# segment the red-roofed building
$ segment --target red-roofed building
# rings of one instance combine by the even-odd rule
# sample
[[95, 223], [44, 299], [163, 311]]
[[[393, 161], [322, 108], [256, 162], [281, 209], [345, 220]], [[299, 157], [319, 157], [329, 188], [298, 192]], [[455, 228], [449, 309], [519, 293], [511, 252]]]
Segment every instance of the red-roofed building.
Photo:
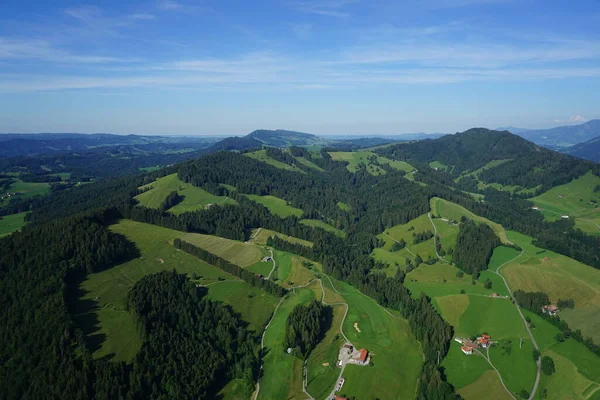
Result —
[[336, 394], [335, 399], [336, 400], [348, 400], [346, 397], [338, 396]]
[[542, 307], [542, 312], [551, 315], [556, 315], [559, 310], [557, 306], [551, 305], [546, 305]]
[[355, 359], [358, 361], [362, 363], [366, 363], [368, 358], [368, 352], [365, 348], [359, 350], [359, 356]]
[[469, 355], [471, 355], [473, 351], [473, 349], [469, 347], [465, 346], [464, 346], [460, 348], [462, 349], [460, 350], [462, 350], [464, 354]]

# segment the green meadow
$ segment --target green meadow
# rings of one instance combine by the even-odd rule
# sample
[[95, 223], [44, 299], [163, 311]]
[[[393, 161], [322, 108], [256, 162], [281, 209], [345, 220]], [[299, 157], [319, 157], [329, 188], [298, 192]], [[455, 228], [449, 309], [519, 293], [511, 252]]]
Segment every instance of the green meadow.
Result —
[[338, 281], [334, 281], [336, 288], [342, 295], [349, 307], [349, 311], [343, 326], [343, 331], [352, 343], [358, 348], [364, 348], [371, 352], [373, 366], [366, 366], [348, 365], [345, 370], [344, 375], [346, 382], [341, 392], [347, 396], [353, 396], [359, 399], [379, 398], [384, 399], [401, 399], [414, 397], [416, 386], [422, 363], [422, 355], [420, 343], [414, 338], [405, 320], [390, 313], [380, 306], [372, 299], [364, 295], [349, 285]]
[[[315, 278], [315, 274], [302, 263], [304, 262], [308, 262], [312, 264], [316, 264], [304, 258], [291, 253], [275, 250], [274, 253], [274, 257], [276, 264], [276, 269], [271, 279], [278, 282], [281, 286], [286, 287], [300, 286], [306, 284]], [[320, 265], [319, 267], [314, 267], [320, 270]], [[271, 265], [271, 261], [267, 264]]]
[[[306, 395], [302, 391], [302, 360], [286, 352], [283, 347], [287, 318], [296, 305], [308, 303], [317, 298], [315, 292], [308, 287], [287, 295], [276, 312], [264, 336], [264, 353], [262, 375], [260, 379], [260, 390], [257, 399], [305, 399]], [[312, 286], [317, 287], [318, 283], [314, 282]]]
[[[387, 159], [369, 151], [357, 151], [353, 152], [330, 152], [332, 159], [336, 161], [344, 161], [348, 162], [347, 169], [351, 172], [356, 172], [360, 165], [364, 165], [369, 173], [373, 175], [379, 175], [384, 174], [387, 172], [378, 165], [388, 164], [395, 169], [404, 171], [408, 173], [414, 170], [412, 166], [406, 162]], [[373, 163], [372, 160], [376, 160], [376, 163]]]
[[[262, 149], [254, 152], [244, 154], [249, 157], [268, 164], [280, 169], [294, 171], [302, 173], [306, 173], [299, 168], [287, 164], [267, 156], [266, 149]], [[300, 161], [299, 162], [306, 165], [304, 162]], [[314, 167], [318, 167], [312, 163], [309, 163], [314, 165]]]
[[245, 195], [247, 198], [260, 204], [268, 208], [271, 213], [280, 217], [283, 218], [290, 216], [302, 217], [303, 211], [288, 204], [288, 202], [280, 198], [270, 195], [262, 196], [246, 194]]
[[184, 200], [168, 211], [177, 215], [186, 212], [195, 211], [204, 208], [210, 204], [238, 204], [232, 199], [227, 197], [215, 196], [200, 188], [184, 182], [178, 179], [177, 174], [173, 174], [160, 178], [150, 184], [141, 187], [141, 189], [151, 189], [135, 197], [139, 201], [141, 205], [151, 208], [159, 208], [171, 191], [177, 191], [179, 195], [184, 196]]
[[[42, 196], [48, 194], [50, 186], [48, 183], [25, 182], [18, 179], [8, 187], [7, 192], [16, 192], [20, 193], [19, 198], [29, 198], [34, 197], [40, 195]], [[10, 201], [10, 197], [6, 199], [0, 199], [0, 206], [6, 204]]]
[[[600, 177], [596, 176], [590, 171], [584, 175], [564, 185], [557, 186], [538, 196], [533, 198], [532, 200], [536, 206], [540, 207], [541, 211], [546, 219], [551, 220], [559, 219], [563, 215], [568, 215], [576, 220], [576, 227], [586, 232], [596, 234], [600, 234], [600, 210], [598, 202], [600, 202], [600, 192], [594, 192], [595, 187], [600, 184]], [[589, 204], [594, 201], [597, 203]]]
[[8, 215], [0, 217], [0, 237], [5, 236], [20, 229], [26, 225], [25, 216], [27, 215], [27, 211], [22, 213]]
[[461, 217], [465, 217], [478, 223], [485, 223], [490, 226], [503, 243], [511, 244], [506, 235], [504, 228], [499, 224], [477, 215], [468, 210], [463, 207], [440, 198], [435, 197], [431, 199], [430, 205], [432, 212], [435, 216], [440, 217], [454, 221], [460, 221]]
[[[94, 358], [110, 357], [118, 361], [131, 361], [141, 344], [132, 316], [126, 309], [125, 302], [127, 294], [132, 286], [144, 276], [162, 271], [175, 269], [180, 273], [185, 273], [199, 284], [208, 285], [210, 296], [228, 301], [234, 310], [240, 313], [249, 324], [252, 329], [259, 330], [272, 310], [277, 301], [274, 297], [254, 288], [219, 269], [175, 248], [170, 244], [174, 238], [181, 237], [181, 232], [125, 219], [110, 227], [111, 231], [124, 235], [135, 244], [140, 252], [140, 257], [100, 272], [88, 275], [70, 296], [71, 310], [76, 321], [82, 326]], [[226, 280], [233, 282], [221, 283]]]
[[305, 225], [317, 228], [320, 228], [332, 233], [340, 237], [345, 237], [345, 232], [342, 230], [338, 229], [327, 223], [321, 220], [311, 219], [304, 219], [300, 221], [300, 223]]
[[541, 291], [547, 293], [554, 304], [560, 299], [572, 298], [575, 302], [575, 309], [561, 311], [561, 315], [572, 329], [580, 329], [584, 334], [593, 338], [596, 342], [600, 342], [600, 332], [597, 328], [600, 317], [600, 270], [591, 267], [565, 256], [533, 246], [531, 237], [514, 232], [508, 231], [508, 238], [523, 249], [523, 255], [503, 267], [501, 271], [509, 283], [512, 290], [519, 289], [530, 292]]

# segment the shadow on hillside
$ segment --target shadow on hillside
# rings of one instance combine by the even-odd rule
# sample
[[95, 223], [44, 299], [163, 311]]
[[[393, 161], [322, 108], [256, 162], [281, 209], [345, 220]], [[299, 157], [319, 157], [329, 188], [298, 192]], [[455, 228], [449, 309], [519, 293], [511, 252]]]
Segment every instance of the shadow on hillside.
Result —
[[100, 349], [106, 338], [105, 333], [99, 333], [100, 327], [97, 312], [100, 308], [99, 302], [95, 299], [85, 298], [88, 293], [82, 286], [86, 276], [86, 273], [70, 273], [66, 279], [67, 288], [65, 292], [65, 299], [70, 316], [77, 327], [82, 330], [84, 337], [86, 348], [92, 353]]

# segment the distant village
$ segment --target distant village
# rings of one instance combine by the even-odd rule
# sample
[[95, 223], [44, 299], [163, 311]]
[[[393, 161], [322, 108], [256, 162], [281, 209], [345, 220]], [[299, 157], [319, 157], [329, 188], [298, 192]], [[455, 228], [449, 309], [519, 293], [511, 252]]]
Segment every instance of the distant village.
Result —
[[22, 194], [19, 192], [7, 192], [1, 196], [0, 199], [5, 199], [13, 197], [19, 196]]

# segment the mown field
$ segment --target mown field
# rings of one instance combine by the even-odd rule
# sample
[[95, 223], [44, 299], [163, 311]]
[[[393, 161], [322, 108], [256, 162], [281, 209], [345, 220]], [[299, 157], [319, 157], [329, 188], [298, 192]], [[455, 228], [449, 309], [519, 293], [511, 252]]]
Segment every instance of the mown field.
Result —
[[508, 281], [512, 290], [521, 289], [525, 291], [541, 291], [547, 293], [554, 304], [560, 299], [572, 298], [575, 302], [575, 308], [571, 310], [563, 310], [560, 314], [569, 324], [572, 329], [581, 329], [584, 335], [591, 336], [596, 342], [600, 342], [600, 332], [599, 328], [600, 320], [600, 270], [590, 267], [568, 257], [536, 247], [531, 244], [532, 238], [512, 231], [507, 231], [508, 238], [524, 250], [523, 255], [502, 268], [502, 272]]
[[307, 263], [311, 265], [315, 271], [321, 270], [320, 265], [294, 254], [278, 250], [274, 250], [274, 258], [276, 263], [276, 267], [275, 271], [271, 277], [271, 280], [278, 282], [281, 286], [289, 288], [289, 287], [305, 285], [310, 281], [315, 278], [315, 273], [310, 270], [304, 263]]
[[313, 243], [309, 241], [290, 236], [271, 230], [261, 228], [253, 230], [249, 242], [260, 245], [267, 245], [267, 240], [271, 237], [277, 237], [281, 239], [285, 240], [289, 242], [299, 244], [308, 247], [313, 247]]
[[0, 237], [5, 236], [22, 228], [26, 224], [25, 217], [27, 214], [27, 212], [23, 212], [23, 213], [8, 215], [0, 217]]
[[552, 221], [558, 219], [563, 215], [568, 215], [576, 220], [576, 227], [586, 232], [596, 234], [600, 234], [600, 205], [596, 203], [600, 201], [600, 192], [594, 192], [595, 187], [600, 184], [600, 178], [590, 172], [564, 185], [557, 186], [542, 194], [532, 199], [535, 205], [539, 207], [545, 218]]
[[265, 196], [251, 195], [247, 194], [243, 196], [245, 196], [249, 199], [265, 206], [273, 214], [283, 218], [290, 216], [302, 217], [303, 212], [302, 210], [291, 206], [284, 200], [274, 196], [269, 195]]
[[310, 226], [323, 229], [336, 235], [340, 237], [345, 237], [345, 232], [342, 230], [338, 229], [327, 223], [321, 220], [311, 219], [304, 219], [299, 222], [301, 223]]
[[[369, 173], [373, 175], [379, 175], [384, 174], [387, 172], [377, 164], [389, 164], [392, 168], [405, 171], [407, 174], [414, 170], [412, 166], [406, 162], [387, 159], [369, 151], [357, 151], [353, 152], [330, 152], [332, 159], [336, 161], [348, 161], [347, 169], [351, 172], [356, 172], [360, 165], [364, 165]], [[370, 160], [376, 160], [375, 164]]]
[[78, 287], [76, 292], [71, 293], [71, 310], [77, 322], [82, 325], [94, 357], [98, 358], [109, 356], [116, 360], [130, 361], [136, 353], [141, 343], [132, 316], [125, 308], [126, 296], [133, 284], [146, 275], [162, 271], [175, 269], [179, 272], [187, 274], [199, 284], [208, 285], [208, 297], [228, 302], [250, 324], [250, 328], [259, 331], [277, 302], [276, 298], [252, 287], [225, 272], [173, 247], [171, 243], [174, 238], [181, 237], [181, 232], [128, 220], [122, 220], [110, 227], [111, 231], [122, 234], [135, 243], [140, 252], [140, 257], [101, 272], [89, 275]]
[[152, 187], [152, 189], [141, 194], [135, 197], [142, 205], [151, 208], [159, 208], [171, 191], [177, 191], [179, 195], [184, 196], [184, 200], [168, 211], [177, 215], [185, 212], [194, 211], [205, 208], [208, 204], [237, 204], [233, 199], [226, 197], [216, 196], [198, 187], [183, 182], [177, 178], [177, 174], [173, 174], [160, 178], [150, 184], [144, 186], [140, 189], [146, 189]]

